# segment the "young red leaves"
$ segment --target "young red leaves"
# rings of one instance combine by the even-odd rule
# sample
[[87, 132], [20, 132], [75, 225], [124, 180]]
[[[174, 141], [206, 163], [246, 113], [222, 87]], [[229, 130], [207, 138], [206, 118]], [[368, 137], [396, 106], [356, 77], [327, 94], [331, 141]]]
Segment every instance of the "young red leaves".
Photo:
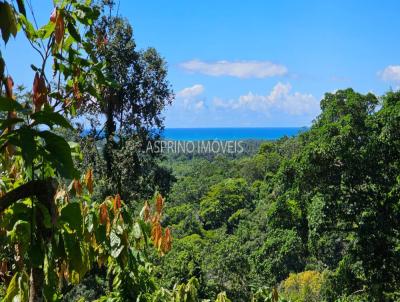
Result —
[[93, 192], [93, 171], [90, 167], [87, 172], [85, 176], [85, 184], [90, 194], [94, 193]]
[[33, 91], [32, 89], [33, 95], [34, 112], [40, 111], [42, 106], [46, 103], [47, 103], [47, 93], [48, 93], [44, 77], [43, 75], [40, 75], [40, 77], [38, 72], [36, 72], [33, 84]]
[[60, 10], [56, 8], [55, 7], [50, 17], [50, 21], [54, 23], [55, 23], [55, 39], [56, 43], [58, 46], [62, 44], [61, 43], [63, 39], [65, 31], [65, 27], [64, 20], [63, 16]]

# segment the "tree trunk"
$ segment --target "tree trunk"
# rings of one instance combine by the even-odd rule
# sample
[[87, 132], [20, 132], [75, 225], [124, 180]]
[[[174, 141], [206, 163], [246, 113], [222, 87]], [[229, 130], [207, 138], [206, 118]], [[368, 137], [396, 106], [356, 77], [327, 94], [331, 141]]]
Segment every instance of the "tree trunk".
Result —
[[107, 177], [111, 179], [112, 179], [112, 154], [114, 142], [115, 123], [113, 117], [113, 106], [111, 97], [107, 99], [106, 110], [105, 114], [106, 116], [106, 123], [105, 132], [106, 144], [104, 150], [104, 156], [106, 163], [106, 167]]
[[43, 291], [42, 293], [43, 288], [44, 274], [42, 269], [38, 268], [33, 268], [31, 269], [30, 278], [29, 301], [30, 302], [40, 302], [44, 301], [43, 298]]

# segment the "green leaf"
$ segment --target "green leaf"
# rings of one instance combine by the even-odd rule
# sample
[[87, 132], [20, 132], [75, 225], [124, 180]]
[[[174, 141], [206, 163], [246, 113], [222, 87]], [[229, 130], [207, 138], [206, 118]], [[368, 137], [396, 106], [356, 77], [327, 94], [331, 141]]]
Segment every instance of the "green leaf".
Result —
[[35, 39], [37, 36], [36, 31], [32, 23], [23, 15], [19, 17], [20, 20], [26, 33], [28, 38], [33, 39]]
[[21, 111], [24, 109], [21, 104], [14, 100], [9, 98], [0, 96], [0, 111], [8, 111], [6, 112], [13, 111]]
[[60, 126], [64, 128], [70, 129], [74, 129], [71, 125], [67, 120], [67, 119], [60, 114], [59, 113], [45, 110], [43, 111], [39, 111], [31, 115], [31, 116], [34, 120], [34, 125], [43, 124], [50, 126], [48, 127], [52, 127], [55, 125]]
[[68, 31], [73, 38], [78, 42], [81, 42], [81, 38], [80, 35], [73, 24], [70, 22], [68, 22], [67, 27]]
[[142, 237], [142, 233], [139, 223], [136, 222], [133, 227], [133, 235], [136, 239], [140, 239]]
[[28, 244], [29, 244], [30, 240], [31, 230], [30, 223], [26, 221], [22, 220], [18, 220], [14, 225], [12, 231], [9, 232], [10, 240], [15, 243]]
[[42, 216], [42, 221], [43, 225], [47, 228], [51, 228], [52, 226], [51, 220], [51, 216], [47, 208], [41, 203], [36, 203], [36, 204], [39, 208], [41, 212], [43, 217]]
[[12, 7], [6, 2], [0, 2], [0, 28], [4, 42], [7, 43], [9, 39], [10, 34], [11, 34], [15, 37], [17, 33], [17, 24], [15, 16]]
[[6, 293], [6, 295], [2, 301], [3, 302], [13, 302], [15, 297], [18, 295], [18, 280], [20, 273], [18, 272], [16, 272], [9, 284]]
[[39, 38], [44, 39], [45, 39], [49, 38], [54, 31], [55, 29], [55, 23], [53, 22], [49, 22], [49, 23], [40, 28], [37, 32]]
[[121, 245], [121, 240], [117, 234], [113, 231], [111, 231], [110, 236], [110, 243], [111, 247], [115, 247], [113, 248], [119, 247], [120, 243]]
[[17, 0], [17, 3], [19, 11], [22, 15], [26, 16], [26, 12], [23, 0]]
[[78, 241], [75, 235], [76, 234], [70, 234], [66, 232], [63, 233], [63, 238], [65, 250], [68, 257], [69, 262], [71, 270], [78, 271], [81, 269], [83, 263], [81, 249], [79, 243], [79, 239]]
[[11, 137], [10, 142], [15, 145], [21, 148], [21, 153], [24, 160], [26, 164], [26, 166], [31, 166], [35, 157], [36, 157], [36, 147], [35, 136], [37, 133], [36, 131], [30, 128], [26, 127], [22, 127], [14, 132], [18, 135]]
[[3, 58], [1, 56], [0, 58], [0, 77], [1, 79], [4, 75], [5, 66], [5, 62]]
[[82, 221], [83, 223], [80, 204], [76, 202], [71, 202], [73, 203], [69, 203], [61, 210], [60, 221], [67, 223], [68, 223], [69, 228], [77, 232], [79, 235], [82, 234]]
[[53, 133], [49, 131], [43, 131], [38, 134], [44, 139], [46, 144], [45, 148], [49, 153], [48, 159], [50, 160], [60, 175], [68, 179], [77, 178], [79, 174], [77, 170], [74, 167], [74, 166], [71, 154], [71, 150], [69, 145], [64, 138]]
[[121, 246], [117, 248], [113, 248], [111, 252], [111, 256], [114, 258], [117, 258], [123, 250], [124, 248], [123, 244], [122, 246]]
[[0, 122], [0, 129], [3, 130], [11, 126], [21, 122], [24, 122], [24, 120], [20, 118], [7, 118], [9, 119], [5, 119]]

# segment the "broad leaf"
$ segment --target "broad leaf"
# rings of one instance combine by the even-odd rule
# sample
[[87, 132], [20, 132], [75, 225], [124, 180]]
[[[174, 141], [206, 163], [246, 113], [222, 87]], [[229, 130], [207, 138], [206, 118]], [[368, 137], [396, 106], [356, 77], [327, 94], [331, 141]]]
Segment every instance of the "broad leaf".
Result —
[[49, 131], [43, 131], [38, 134], [44, 139], [46, 144], [45, 149], [50, 153], [48, 158], [53, 164], [56, 169], [61, 176], [71, 179], [77, 177], [78, 173], [74, 167], [74, 166], [71, 154], [71, 150], [69, 144], [65, 140], [65, 139]]
[[52, 112], [47, 110], [42, 110], [44, 111], [39, 111], [31, 115], [31, 116], [34, 120], [34, 125], [43, 124], [50, 126], [48, 127], [52, 127], [55, 125], [60, 126], [64, 128], [70, 129], [74, 129], [71, 125], [67, 120], [67, 119], [60, 114], [56, 112]]
[[11, 111], [21, 111], [24, 109], [21, 104], [14, 100], [6, 97], [0, 96], [0, 111], [4, 111], [8, 112]]

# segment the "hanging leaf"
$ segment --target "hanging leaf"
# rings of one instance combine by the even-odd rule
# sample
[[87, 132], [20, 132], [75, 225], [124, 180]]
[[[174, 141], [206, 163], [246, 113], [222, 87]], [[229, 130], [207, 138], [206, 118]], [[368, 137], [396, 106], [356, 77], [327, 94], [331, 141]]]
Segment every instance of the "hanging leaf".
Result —
[[58, 126], [68, 129], [73, 129], [72, 125], [67, 121], [67, 119], [60, 114], [56, 112], [54, 112], [47, 110], [44, 110], [33, 113], [31, 116], [34, 121], [33, 125], [37, 125], [42, 124], [48, 125], [49, 127]]
[[162, 230], [160, 222], [156, 223], [152, 226], [151, 234], [151, 238], [155, 247], [159, 250], [160, 250], [162, 242]]
[[113, 200], [113, 207], [115, 212], [121, 208], [121, 198], [119, 194], [116, 194]]
[[150, 219], [150, 207], [148, 201], [145, 201], [145, 203], [140, 213], [141, 218], [142, 217], [144, 221], [148, 222]]
[[[6, 295], [2, 301], [7, 302], [13, 302], [14, 300], [18, 300], [18, 295], [19, 290], [18, 285], [18, 280], [20, 273], [18, 272], [16, 272], [10, 282], [7, 289]], [[15, 299], [16, 297], [17, 299]]]
[[[69, 275], [71, 278], [71, 282], [75, 283], [79, 282], [79, 275], [77, 272], [79, 271], [83, 264], [81, 249], [79, 243], [79, 239], [78, 241], [75, 235], [76, 234], [71, 234], [67, 232], [64, 232], [62, 237], [63, 239], [65, 250], [68, 257], [69, 271]], [[75, 276], [73, 275], [76, 274]]]
[[15, 37], [17, 33], [17, 22], [12, 8], [10, 4], [6, 2], [0, 2], [0, 28], [2, 35], [3, 41], [4, 39], [5, 45], [8, 41], [11, 33], [14, 37]]
[[82, 185], [80, 181], [76, 179], [74, 179], [73, 183], [73, 187], [75, 191], [75, 193], [77, 196], [81, 196], [82, 194]]
[[58, 46], [59, 45], [60, 45], [64, 37], [65, 32], [65, 28], [64, 19], [61, 11], [57, 9], [56, 13], [55, 32], [55, 40]]
[[59, 220], [60, 222], [67, 223], [70, 229], [77, 232], [78, 235], [82, 234], [82, 227], [83, 221], [81, 207], [79, 203], [77, 202], [71, 202], [61, 209]]
[[162, 240], [162, 250], [164, 254], [170, 251], [172, 246], [172, 238], [170, 229], [168, 227], [165, 229], [165, 233]]
[[94, 193], [93, 192], [93, 170], [90, 168], [89, 168], [85, 176], [85, 184], [90, 194]]
[[31, 166], [35, 157], [36, 157], [36, 150], [35, 135], [37, 134], [36, 130], [30, 128], [25, 126], [24, 126], [15, 131], [16, 134], [18, 134], [14, 136], [10, 139], [10, 143], [16, 146], [20, 147], [22, 156], [25, 162], [26, 166]]
[[164, 200], [161, 195], [162, 194], [157, 194], [156, 201], [156, 211], [160, 214], [161, 214], [164, 204]]
[[5, 97], [0, 96], [0, 111], [6, 111], [4, 112], [15, 111], [22, 111], [23, 109], [22, 105], [11, 98]]
[[142, 231], [139, 223], [136, 222], [133, 227], [133, 235], [136, 239], [140, 239], [142, 236]]
[[77, 42], [81, 42], [81, 38], [80, 35], [73, 24], [70, 22], [68, 22], [67, 27], [69, 33]]
[[71, 150], [68, 143], [65, 140], [65, 139], [49, 131], [43, 131], [38, 133], [46, 142], [45, 149], [49, 152], [48, 157], [49, 161], [51, 161], [53, 165], [61, 176], [71, 179], [78, 175], [78, 173], [74, 167], [71, 154]]
[[45, 81], [44, 76], [42, 75], [38, 76], [40, 75], [37, 71], [35, 74], [32, 93], [33, 91], [33, 105], [34, 103], [35, 112], [39, 111], [43, 105], [47, 103], [47, 96], [48, 92]]
[[8, 98], [13, 99], [13, 90], [14, 82], [11, 76], [8, 76], [5, 81], [5, 85], [6, 95]]
[[99, 213], [100, 223], [104, 225], [105, 224], [108, 217], [108, 213], [106, 204], [102, 203], [104, 204], [101, 204], [99, 210], [100, 210]]

